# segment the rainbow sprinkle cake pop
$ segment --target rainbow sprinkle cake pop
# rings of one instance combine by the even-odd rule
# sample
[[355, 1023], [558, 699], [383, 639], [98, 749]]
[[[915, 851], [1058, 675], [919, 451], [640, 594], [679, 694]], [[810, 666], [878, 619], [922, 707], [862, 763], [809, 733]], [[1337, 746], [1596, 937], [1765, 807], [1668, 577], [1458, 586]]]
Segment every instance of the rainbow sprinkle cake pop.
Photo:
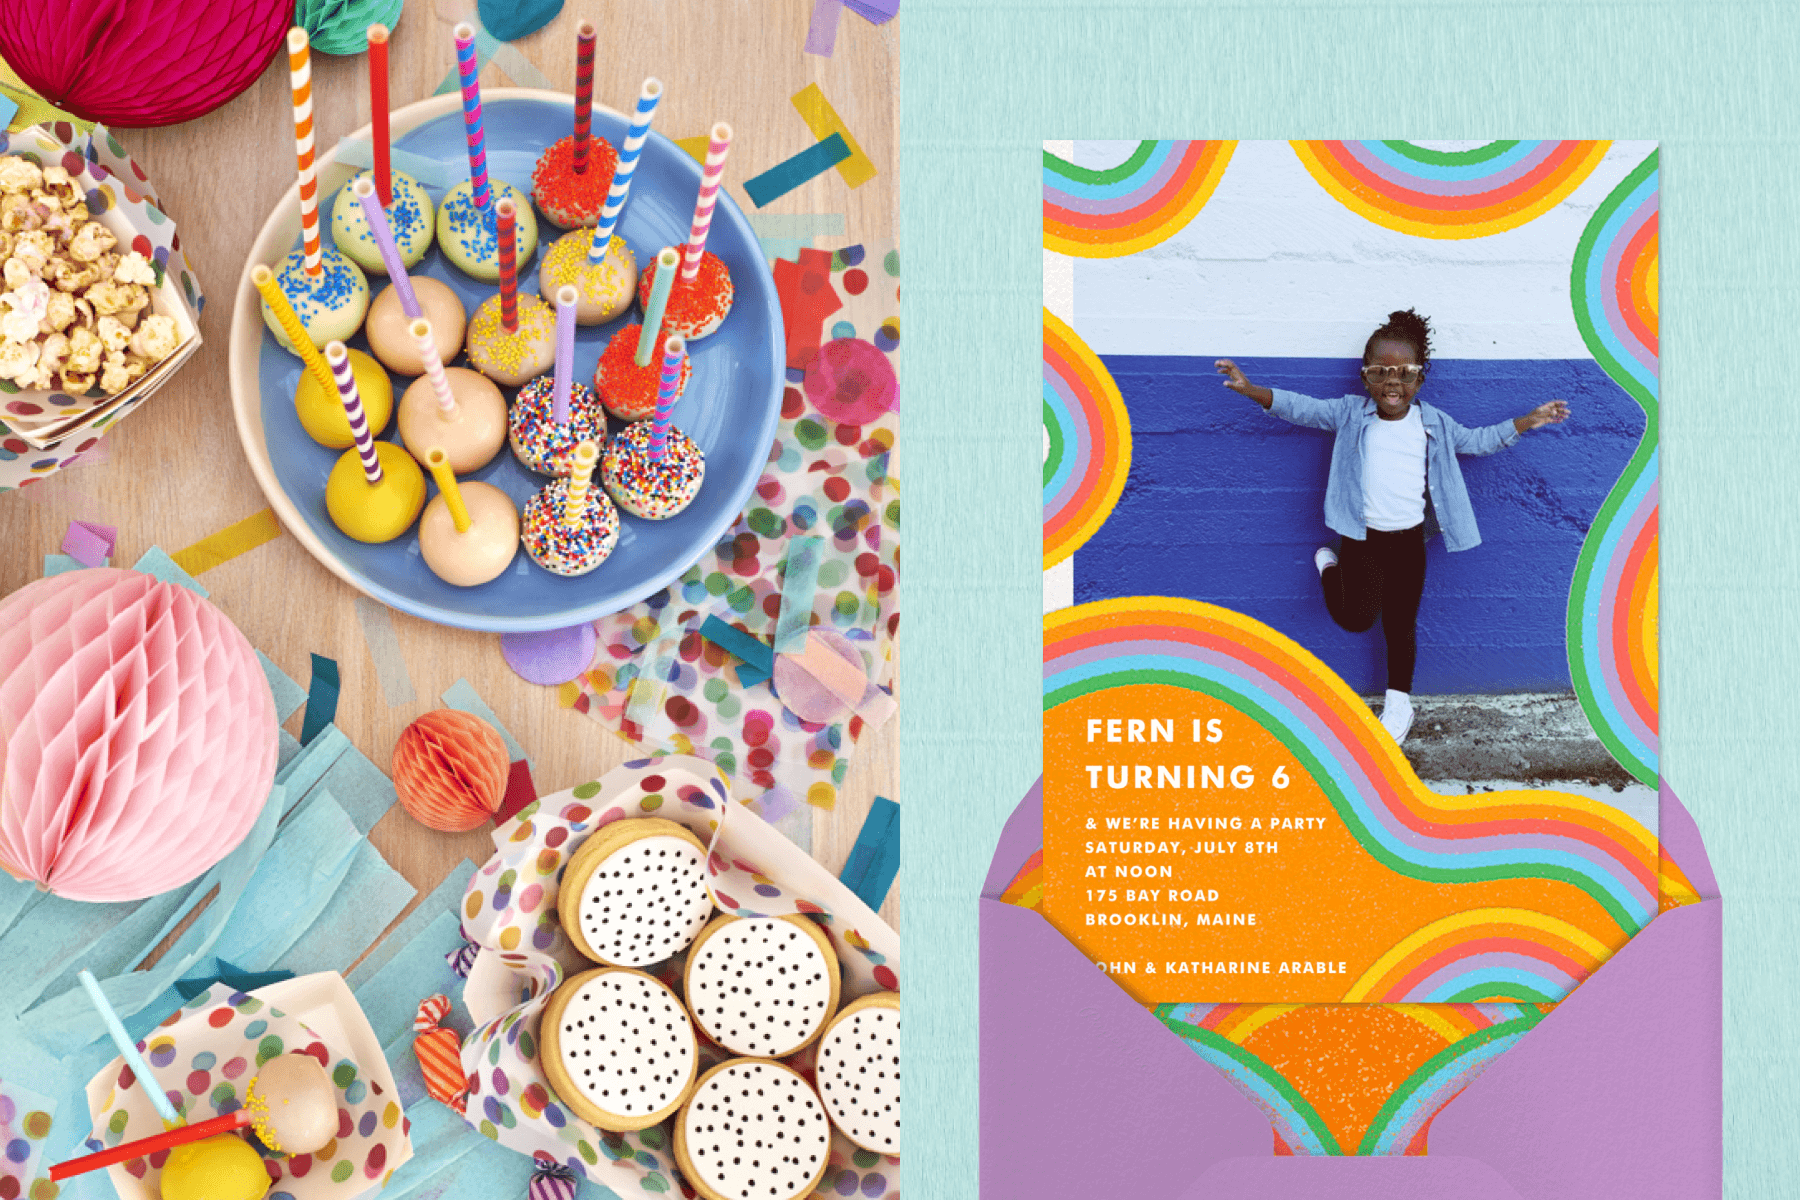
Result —
[[605, 436], [605, 418], [588, 386], [572, 380], [576, 299], [573, 287], [565, 287], [557, 298], [557, 350], [554, 376], [539, 376], [517, 394], [509, 419], [510, 444], [515, 455], [529, 470], [548, 475], [568, 475], [574, 448], [585, 439], [599, 441]]
[[617, 509], [602, 489], [590, 485], [600, 452], [595, 441], [583, 441], [574, 451], [571, 477], [552, 481], [526, 504], [522, 539], [528, 555], [540, 566], [561, 576], [579, 576], [596, 568], [611, 554], [618, 540], [620, 521]]
[[685, 344], [681, 338], [671, 335], [665, 339], [658, 406], [655, 419], [628, 425], [608, 442], [602, 461], [603, 485], [621, 509], [635, 516], [659, 520], [675, 516], [689, 505], [703, 486], [706, 458], [697, 445], [670, 422]]

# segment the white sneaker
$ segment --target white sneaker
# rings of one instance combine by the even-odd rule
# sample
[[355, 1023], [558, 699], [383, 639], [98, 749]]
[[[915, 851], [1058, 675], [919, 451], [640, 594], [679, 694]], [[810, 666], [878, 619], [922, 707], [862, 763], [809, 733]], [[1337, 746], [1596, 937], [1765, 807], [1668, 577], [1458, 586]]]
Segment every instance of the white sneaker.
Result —
[[1326, 568], [1338, 565], [1339, 560], [1337, 552], [1329, 547], [1320, 547], [1315, 553], [1314, 560], [1316, 568], [1321, 575]]
[[1380, 722], [1393, 738], [1396, 744], [1404, 743], [1414, 719], [1414, 709], [1408, 693], [1387, 689]]

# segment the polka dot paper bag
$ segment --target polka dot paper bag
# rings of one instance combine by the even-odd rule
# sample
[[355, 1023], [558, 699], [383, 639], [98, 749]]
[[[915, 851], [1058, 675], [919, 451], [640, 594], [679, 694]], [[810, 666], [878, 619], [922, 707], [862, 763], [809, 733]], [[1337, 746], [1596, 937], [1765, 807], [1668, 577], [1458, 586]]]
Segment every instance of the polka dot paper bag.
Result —
[[[658, 817], [681, 823], [710, 847], [709, 880], [715, 900], [726, 912], [741, 916], [811, 914], [826, 931], [840, 960], [844, 1001], [875, 991], [899, 989], [899, 936], [836, 879], [755, 814], [732, 801], [718, 769], [702, 759], [674, 756], [626, 763], [600, 780], [536, 801], [494, 832], [499, 851], [472, 879], [462, 910], [463, 931], [510, 976], [507, 992], [524, 1000], [480, 1025], [463, 1044], [462, 1064], [470, 1083], [465, 1116], [477, 1130], [512, 1150], [566, 1166], [626, 1197], [669, 1192], [678, 1185], [669, 1121], [634, 1134], [606, 1133], [577, 1116], [555, 1097], [538, 1062], [539, 1022], [552, 993], [566, 976], [591, 967], [567, 942], [555, 908], [563, 868], [590, 834], [621, 818]], [[898, 1161], [865, 1154], [844, 1143], [828, 1168], [820, 1191], [827, 1196], [844, 1179], [866, 1198], [898, 1194]], [[650, 970], [680, 991], [680, 958]]]
[[[238, 1110], [259, 1067], [278, 1054], [296, 1052], [311, 1055], [325, 1067], [338, 1094], [338, 1136], [315, 1154], [263, 1159], [272, 1179], [269, 1200], [348, 1200], [380, 1187], [413, 1154], [398, 1093], [378, 1042], [339, 974], [323, 973], [287, 980], [246, 995], [221, 982], [187, 1003], [140, 1043], [140, 1050], [174, 1106], [190, 1124]], [[95, 1131], [85, 1149], [96, 1151], [161, 1132], [163, 1127], [142, 1084], [123, 1061], [115, 1058], [86, 1088]], [[107, 1169], [122, 1200], [158, 1200], [166, 1150]]]

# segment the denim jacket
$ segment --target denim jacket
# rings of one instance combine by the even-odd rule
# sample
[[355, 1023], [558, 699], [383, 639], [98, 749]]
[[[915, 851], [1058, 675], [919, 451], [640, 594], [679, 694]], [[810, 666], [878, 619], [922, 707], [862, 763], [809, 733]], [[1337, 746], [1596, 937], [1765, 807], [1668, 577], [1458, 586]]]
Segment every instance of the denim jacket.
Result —
[[[1325, 522], [1335, 533], [1360, 540], [1366, 539], [1363, 475], [1366, 432], [1379, 418], [1375, 401], [1365, 394], [1322, 400], [1276, 389], [1269, 413], [1290, 423], [1335, 432], [1325, 503]], [[1442, 531], [1448, 551], [1460, 551], [1480, 545], [1480, 535], [1458, 462], [1458, 454], [1489, 455], [1515, 444], [1521, 436], [1511, 420], [1470, 430], [1430, 404], [1415, 399], [1426, 432], [1427, 534]]]

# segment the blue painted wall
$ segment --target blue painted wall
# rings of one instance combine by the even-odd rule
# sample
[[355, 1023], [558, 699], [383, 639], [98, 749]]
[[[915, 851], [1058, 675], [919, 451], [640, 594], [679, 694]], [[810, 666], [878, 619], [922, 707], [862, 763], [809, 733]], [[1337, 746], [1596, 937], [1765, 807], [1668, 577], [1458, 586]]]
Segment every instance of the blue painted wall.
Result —
[[[1380, 628], [1358, 636], [1337, 628], [1325, 611], [1311, 555], [1334, 538], [1322, 520], [1332, 434], [1287, 425], [1221, 385], [1212, 352], [1194, 356], [1102, 356], [1130, 410], [1134, 455], [1129, 479], [1111, 519], [1074, 557], [1075, 602], [1125, 595], [1172, 595], [1210, 602], [1253, 616], [1293, 638], [1321, 658], [1361, 694], [1379, 692], [1386, 681]], [[1440, 537], [1429, 543], [1415, 693], [1446, 694], [1559, 691], [1571, 688], [1564, 638], [1567, 597], [1583, 537], [1644, 432], [1644, 413], [1591, 360], [1436, 360], [1421, 396], [1469, 427], [1515, 417], [1554, 397], [1570, 402], [1571, 420], [1527, 434], [1517, 445], [1494, 456], [1461, 460], [1483, 543], [1472, 550], [1447, 554]], [[1253, 383], [1324, 397], [1362, 392], [1355, 359], [1236, 359]]]

